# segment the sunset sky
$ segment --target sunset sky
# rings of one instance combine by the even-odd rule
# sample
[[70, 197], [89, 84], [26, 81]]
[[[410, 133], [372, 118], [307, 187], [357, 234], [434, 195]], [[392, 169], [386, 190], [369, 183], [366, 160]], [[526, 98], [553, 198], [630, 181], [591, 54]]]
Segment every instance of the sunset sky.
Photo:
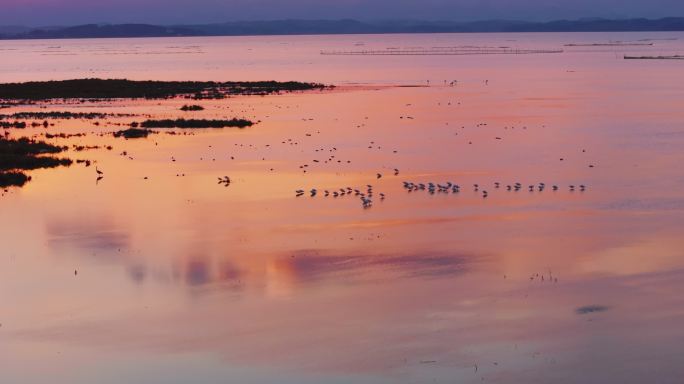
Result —
[[2, 11], [0, 15], [0, 25], [57, 25], [108, 22], [136, 22], [164, 24], [179, 23], [202, 23], [241, 20], [295, 18], [306, 19], [319, 18], [326, 19], [353, 18], [365, 20], [388, 19], [442, 19], [459, 20], [504, 19], [543, 20], [566, 18], [597, 17], [623, 18], [634, 17], [660, 17], [684, 15], [684, 2], [680, 0], [520, 0], [294, 0], [2, 0]]

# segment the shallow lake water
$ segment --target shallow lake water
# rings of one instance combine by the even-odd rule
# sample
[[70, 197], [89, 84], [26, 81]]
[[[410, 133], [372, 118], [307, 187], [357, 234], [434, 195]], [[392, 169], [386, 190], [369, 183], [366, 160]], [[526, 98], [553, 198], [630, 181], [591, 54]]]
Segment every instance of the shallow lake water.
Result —
[[[92, 160], [105, 175], [99, 182], [94, 168], [81, 165], [29, 172], [33, 179], [22, 188], [9, 188], [0, 198], [0, 382], [5, 383], [633, 383], [680, 383], [684, 377], [684, 122], [684, 60], [623, 60], [623, 55], [684, 55], [684, 33], [471, 34], [249, 37], [20, 41], [0, 41], [0, 83], [89, 77], [167, 80], [297, 80], [337, 85], [332, 90], [199, 101], [205, 111], [179, 112], [186, 100], [120, 100], [108, 102], [51, 102], [0, 109], [3, 114], [25, 111], [107, 112], [138, 115], [100, 120], [56, 120], [54, 126], [4, 130], [12, 137], [28, 136], [63, 145], [111, 145], [114, 149], [68, 150], [63, 157]], [[148, 117], [247, 118], [260, 122], [246, 129], [171, 130], [134, 140], [111, 137], [124, 124]], [[321, 51], [428, 49], [469, 46], [564, 50], [560, 53], [513, 55], [321, 55]], [[403, 182], [460, 184], [460, 193], [407, 192]], [[365, 209], [356, 195], [324, 196], [323, 190], [366, 189], [372, 184], [374, 205]], [[654, 45], [565, 46], [621, 41]], [[80, 137], [44, 139], [45, 133], [87, 133]], [[224, 175], [233, 180], [228, 187], [216, 183]], [[506, 189], [518, 181], [523, 186], [518, 192]]]

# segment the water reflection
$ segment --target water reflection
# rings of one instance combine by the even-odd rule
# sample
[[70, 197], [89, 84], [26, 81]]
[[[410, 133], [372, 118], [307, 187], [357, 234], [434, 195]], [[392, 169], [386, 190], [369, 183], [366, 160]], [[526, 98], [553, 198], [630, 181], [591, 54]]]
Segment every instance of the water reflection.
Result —
[[428, 252], [405, 255], [354, 254], [342, 255], [330, 254], [329, 252], [310, 250], [295, 252], [288, 257], [277, 259], [269, 266], [280, 274], [286, 275], [293, 281], [302, 283], [311, 282], [322, 279], [363, 279], [364, 275], [375, 273], [386, 274], [394, 278], [413, 277], [421, 277], [452, 276], [465, 273], [471, 264], [476, 262], [478, 258], [474, 255], [446, 254], [445, 255]]
[[81, 251], [104, 252], [120, 252], [127, 249], [130, 244], [130, 238], [129, 234], [116, 224], [112, 218], [104, 216], [91, 215], [81, 216], [54, 218], [49, 219], [46, 223], [46, 231], [48, 238], [48, 244], [58, 252], [65, 248], [74, 248]]
[[210, 274], [209, 267], [206, 260], [196, 259], [192, 259], [187, 262], [184, 266], [184, 270], [182, 276], [184, 282], [191, 286], [197, 286], [207, 284], [211, 280]]
[[[136, 367], [128, 382], [174, 382], [183, 373], [200, 382], [364, 383], [487, 382], [677, 383], [684, 374], [681, 363], [684, 278], [681, 149], [681, 67], [668, 63], [624, 62], [609, 54], [580, 52], [554, 57], [483, 58], [327, 59], [323, 63], [317, 52], [326, 45], [352, 46], [357, 37], [298, 37], [282, 51], [269, 51], [276, 43], [258, 38], [202, 40], [201, 49], [216, 65], [209, 71], [168, 54], [158, 63], [115, 61], [101, 73], [142, 78], [156, 75], [176, 80], [213, 76], [221, 80], [244, 75], [246, 79], [274, 78], [331, 82], [358, 81], [392, 84], [459, 78], [458, 87], [352, 87], [329, 93], [203, 101], [204, 116], [219, 117], [235, 113], [263, 121], [251, 129], [196, 132], [125, 141], [98, 132], [122, 128], [75, 120], [49, 128], [88, 136], [50, 139], [61, 144], [112, 145], [114, 150], [79, 153], [107, 172], [97, 186], [93, 166], [36, 171], [33, 182], [0, 198], [0, 213], [7, 223], [0, 232], [0, 382], [120, 382], [120, 374]], [[444, 45], [471, 38], [473, 43], [504, 44], [507, 35], [387, 36], [367, 37], [368, 45]], [[77, 106], [82, 109], [176, 118], [183, 100], [143, 101]], [[294, 197], [296, 189], [362, 187], [369, 184], [388, 198], [365, 211], [355, 197]], [[462, 183], [461, 194], [406, 193], [402, 181]], [[250, 65], [225, 59], [230, 47], [254, 45], [265, 62]], [[12, 79], [62, 75], [80, 74], [68, 60]], [[561, 185], [562, 190], [508, 192], [493, 185], [515, 183]], [[517, 37], [562, 46], [563, 34]], [[13, 76], [12, 63], [27, 62], [26, 53], [2, 63], [2, 76]], [[21, 134], [44, 135], [44, 127], [28, 127]], [[215, 185], [218, 176], [232, 178], [230, 187]], [[487, 199], [470, 188], [476, 183], [489, 191]], [[589, 185], [584, 193], [568, 191], [570, 185]], [[340, 163], [326, 162], [332, 146]]]
[[130, 280], [137, 284], [141, 284], [145, 282], [148, 273], [147, 268], [143, 265], [139, 264], [130, 265], [127, 269]]
[[[237, 292], [249, 289], [252, 294], [289, 295], [297, 291], [304, 292], [308, 286], [323, 286], [333, 284], [367, 284], [381, 280], [452, 278], [465, 274], [484, 259], [480, 255], [458, 254], [444, 254], [432, 251], [418, 252], [414, 254], [389, 254], [367, 253], [360, 251], [338, 255], [330, 251], [320, 250], [300, 250], [280, 256], [272, 255], [262, 261], [253, 261], [246, 264], [233, 262], [231, 258], [190, 256], [179, 259], [172, 265], [157, 264], [151, 265], [142, 264], [134, 259], [123, 258], [119, 260], [125, 267], [130, 280], [135, 284], [167, 284], [172, 283], [186, 288], [194, 293], [200, 293], [199, 288]], [[172, 278], [165, 277], [170, 269]], [[151, 281], [147, 278], [152, 276], [156, 276]]]

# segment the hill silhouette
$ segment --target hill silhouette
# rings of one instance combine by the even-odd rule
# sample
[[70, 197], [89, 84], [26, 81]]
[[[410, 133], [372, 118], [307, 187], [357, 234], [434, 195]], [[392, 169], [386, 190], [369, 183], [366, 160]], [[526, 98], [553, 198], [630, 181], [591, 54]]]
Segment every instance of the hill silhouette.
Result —
[[630, 31], [684, 31], [684, 17], [671, 17], [658, 19], [626, 19], [622, 20], [600, 19], [560, 20], [545, 22], [534, 22], [503, 20], [490, 20], [469, 22], [405, 20], [368, 22], [348, 19], [338, 20], [284, 20], [262, 21], [240, 21], [215, 24], [164, 26], [144, 24], [92, 24], [64, 27], [35, 28], [31, 29], [24, 27], [0, 27], [0, 39], [49, 39], [94, 38], [157, 37], [186, 36], [226, 36], [271, 35], [340, 34], [420, 33], [464, 33], [487, 32], [587, 32]]

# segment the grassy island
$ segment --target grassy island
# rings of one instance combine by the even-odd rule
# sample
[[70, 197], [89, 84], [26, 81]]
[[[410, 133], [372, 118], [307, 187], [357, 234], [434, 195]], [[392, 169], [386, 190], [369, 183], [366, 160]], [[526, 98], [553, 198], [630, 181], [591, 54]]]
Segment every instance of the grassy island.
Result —
[[176, 97], [183, 97], [193, 99], [219, 99], [234, 95], [266, 95], [287, 92], [313, 90], [327, 88], [319, 83], [262, 81], [250, 82], [212, 82], [174, 81], [137, 81], [122, 79], [98, 79], [92, 78], [57, 81], [42, 81], [18, 83], [6, 83], [0, 84], [0, 100], [10, 101], [23, 100], [76, 99], [118, 99], [127, 98], [164, 99]]
[[48, 155], [59, 153], [67, 148], [61, 147], [39, 141], [36, 141], [25, 138], [16, 139], [0, 138], [0, 187], [5, 188], [9, 186], [21, 186], [31, 179], [23, 171], [45, 168], [53, 168], [59, 166], [67, 166], [72, 164], [71, 159], [61, 159]]

